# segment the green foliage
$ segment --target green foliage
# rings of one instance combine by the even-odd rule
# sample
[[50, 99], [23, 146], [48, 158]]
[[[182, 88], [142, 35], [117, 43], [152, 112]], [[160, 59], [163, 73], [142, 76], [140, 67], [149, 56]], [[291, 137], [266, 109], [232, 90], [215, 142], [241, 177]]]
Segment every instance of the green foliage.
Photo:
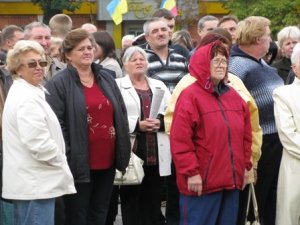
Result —
[[75, 1], [77, 2], [70, 0], [31, 0], [31, 2], [39, 6], [43, 10], [44, 14], [44, 23], [48, 24], [50, 18], [54, 15], [58, 13], [62, 13], [64, 11], [62, 10], [67, 10], [71, 12], [73, 12], [80, 7], [82, 1]]
[[241, 20], [249, 16], [262, 16], [270, 19], [271, 23], [271, 28], [272, 32], [274, 38], [276, 35], [283, 27], [293, 25], [298, 25], [300, 21], [299, 20], [300, 0], [230, 0], [226, 3], [224, 3], [224, 7], [229, 10]]

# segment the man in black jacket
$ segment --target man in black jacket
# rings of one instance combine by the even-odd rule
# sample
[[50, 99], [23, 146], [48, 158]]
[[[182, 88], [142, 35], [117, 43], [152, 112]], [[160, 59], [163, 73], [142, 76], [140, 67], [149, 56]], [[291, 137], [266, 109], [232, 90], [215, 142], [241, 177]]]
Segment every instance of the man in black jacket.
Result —
[[4, 102], [9, 89], [12, 83], [12, 78], [6, 69], [2, 68], [0, 68], [0, 224], [10, 225], [14, 225], [13, 216], [13, 207], [11, 203], [6, 201], [1, 197], [2, 195], [2, 170], [3, 166], [2, 147], [2, 114], [4, 106]]

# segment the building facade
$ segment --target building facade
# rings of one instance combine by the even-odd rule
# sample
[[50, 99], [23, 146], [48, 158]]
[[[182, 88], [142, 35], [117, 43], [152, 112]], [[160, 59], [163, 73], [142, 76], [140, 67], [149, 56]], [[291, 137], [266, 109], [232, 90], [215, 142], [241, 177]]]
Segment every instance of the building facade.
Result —
[[[106, 11], [106, 6], [112, 0], [90, 0], [82, 2], [82, 3], [80, 8], [73, 13], [72, 12], [64, 11], [64, 13], [69, 15], [73, 19], [74, 29], [80, 26], [84, 23], [92, 23], [96, 25], [99, 30], [106, 30], [111, 33], [115, 40], [117, 48], [121, 48], [121, 39], [123, 35], [130, 34], [137, 35], [143, 32], [142, 29], [144, 22], [151, 17], [154, 11], [159, 8], [160, 0], [128, 0], [128, 13], [124, 14], [123, 21], [120, 25], [115, 25]], [[37, 6], [30, 2], [30, 0], [0, 0], [0, 29], [3, 29], [7, 25], [14, 24], [22, 27], [33, 21], [42, 21], [43, 17], [43, 11]], [[195, 7], [196, 13], [195, 19], [185, 23], [185, 21], [181, 19], [179, 29], [182, 28], [188, 29], [195, 39], [197, 35], [196, 30], [198, 17], [199, 17], [209, 14], [219, 17], [229, 13], [223, 6], [224, 0], [218, 1], [203, 0]], [[185, 0], [177, 0], [179, 4]]]

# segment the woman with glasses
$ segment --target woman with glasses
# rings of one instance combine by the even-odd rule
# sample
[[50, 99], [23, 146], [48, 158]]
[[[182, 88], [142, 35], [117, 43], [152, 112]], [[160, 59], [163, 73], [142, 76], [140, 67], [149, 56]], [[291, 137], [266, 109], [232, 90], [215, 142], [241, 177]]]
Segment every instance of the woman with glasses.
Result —
[[7, 59], [7, 66], [14, 79], [14, 83], [11, 87], [6, 100], [3, 112], [3, 188], [2, 195], [4, 199], [11, 199], [14, 206], [16, 218], [16, 225], [54, 225], [54, 218], [55, 198], [67, 194], [75, 193], [74, 181], [65, 156], [65, 144], [58, 119], [45, 99], [46, 90], [41, 86], [44, 76], [47, 63], [45, 60], [44, 50], [37, 42], [21, 40], [17, 42], [13, 49], [8, 52]]
[[129, 132], [126, 109], [118, 87], [115, 81], [108, 71], [98, 64], [94, 63], [95, 40], [92, 35], [85, 30], [81, 29], [75, 29], [68, 33], [62, 44], [62, 57], [67, 64], [67, 68], [61, 71], [48, 82], [46, 86], [50, 94], [47, 96], [47, 100], [50, 104], [59, 119], [66, 143], [66, 152], [70, 168], [74, 177], [77, 194], [64, 197], [66, 220], [65, 225], [101, 225], [105, 224], [106, 216], [108, 210], [116, 168], [124, 173], [128, 164], [130, 155], [131, 147], [129, 136]]
[[239, 192], [246, 183], [247, 170], [251, 169], [252, 165], [250, 161], [252, 140], [249, 109], [247, 105], [237, 92], [227, 85], [228, 50], [219, 40], [206, 45], [199, 47], [191, 58], [189, 68], [190, 75], [195, 77], [196, 81], [184, 89], [177, 100], [170, 133], [171, 150], [176, 169], [178, 187], [180, 192], [180, 224], [195, 225], [215, 225], [236, 224], [238, 212]]

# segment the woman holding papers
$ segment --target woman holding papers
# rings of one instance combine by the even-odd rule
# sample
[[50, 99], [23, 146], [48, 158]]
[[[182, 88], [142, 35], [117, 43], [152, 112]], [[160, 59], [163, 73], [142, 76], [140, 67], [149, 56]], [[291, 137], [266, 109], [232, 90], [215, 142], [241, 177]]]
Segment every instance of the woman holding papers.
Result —
[[[170, 95], [168, 89], [161, 81], [149, 78], [146, 75], [148, 63], [145, 51], [139, 47], [135, 46], [127, 49], [123, 57], [123, 63], [127, 76], [116, 80], [119, 87], [125, 103], [128, 115], [130, 134], [133, 147], [132, 151], [144, 161], [144, 168], [145, 176], [141, 185], [133, 186], [121, 186], [120, 190], [123, 225], [158, 225], [160, 221], [161, 191], [162, 176], [170, 175], [171, 170], [170, 166], [171, 162], [171, 157], [168, 138], [164, 131], [164, 126], [163, 117]], [[160, 95], [162, 98], [156, 97]]]

